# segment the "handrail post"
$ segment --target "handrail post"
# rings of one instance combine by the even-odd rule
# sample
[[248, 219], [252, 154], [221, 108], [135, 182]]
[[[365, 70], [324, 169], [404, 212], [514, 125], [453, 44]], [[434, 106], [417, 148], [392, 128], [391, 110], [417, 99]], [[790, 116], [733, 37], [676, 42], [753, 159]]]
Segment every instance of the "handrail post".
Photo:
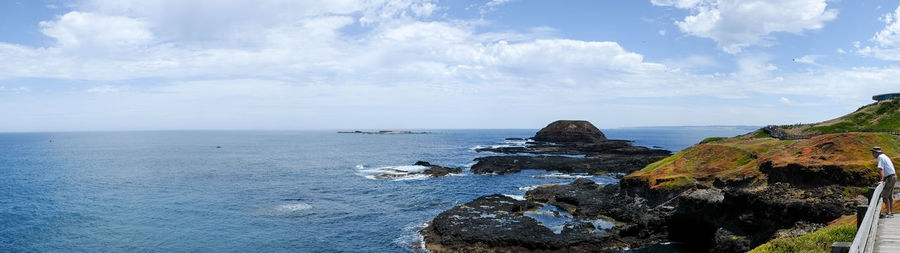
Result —
[[876, 187], [869, 187], [866, 195], [867, 201], [871, 201], [872, 197], [874, 196], [875, 188]]
[[858, 229], [859, 229], [865, 217], [868, 210], [869, 205], [858, 205], [856, 209], [857, 224], [856, 224]]
[[847, 253], [850, 251], [851, 243], [849, 242], [834, 242], [831, 246], [831, 253]]

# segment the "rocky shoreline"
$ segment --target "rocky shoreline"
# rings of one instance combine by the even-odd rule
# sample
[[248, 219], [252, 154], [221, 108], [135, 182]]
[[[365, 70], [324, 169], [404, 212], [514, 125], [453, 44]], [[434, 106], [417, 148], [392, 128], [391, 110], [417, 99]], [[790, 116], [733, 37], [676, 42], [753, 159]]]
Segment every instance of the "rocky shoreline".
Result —
[[[601, 187], [592, 181], [585, 179], [579, 179], [571, 184], [545, 186], [529, 191], [526, 195], [526, 200], [518, 200], [502, 195], [494, 195], [484, 196], [463, 205], [455, 207], [438, 215], [427, 228], [422, 231], [428, 249], [433, 252], [585, 252], [608, 251], [660, 242], [665, 239], [665, 228], [659, 220], [662, 216], [642, 205], [633, 198], [618, 193], [614, 186]], [[569, 220], [554, 231], [534, 218], [529, 214], [539, 214], [545, 205], [552, 206], [547, 213], [552, 218]], [[648, 231], [658, 231], [658, 233], [648, 233]]]
[[630, 173], [617, 184], [601, 186], [587, 179], [579, 179], [564, 185], [545, 185], [528, 191], [522, 201], [501, 195], [484, 196], [441, 213], [422, 232], [426, 248], [433, 252], [609, 252], [673, 241], [695, 252], [744, 252], [781, 235], [814, 229], [853, 211], [856, 205], [866, 201], [858, 195], [875, 178], [859, 157], [847, 155], [865, 146], [896, 144], [898, 138], [878, 135], [837, 134], [798, 142], [783, 142], [773, 138], [744, 136], [700, 143], [674, 155], [666, 151], [631, 146], [627, 141], [609, 141], [589, 123], [580, 121], [557, 121], [541, 131], [545, 135], [522, 147], [481, 148], [476, 151], [508, 154], [478, 158], [471, 169], [474, 174], [506, 174], [528, 169], [552, 170], [567, 173]]
[[[527, 191], [524, 201], [501, 195], [485, 196], [443, 212], [432, 220], [429, 226], [421, 232], [428, 250], [435, 252], [584, 252], [606, 251], [647, 245], [664, 241], [667, 234], [663, 221], [663, 212], [645, 205], [645, 200], [624, 194], [617, 185], [600, 186], [588, 179], [578, 179], [570, 185], [546, 185]], [[506, 155], [481, 157], [476, 159], [471, 171], [476, 174], [503, 174], [516, 173], [526, 169], [536, 169], [566, 173], [573, 173], [625, 175], [671, 155], [669, 151], [633, 146], [628, 141], [608, 140], [601, 131], [587, 121], [556, 121], [539, 131], [532, 139], [518, 138], [507, 138], [519, 141], [528, 141], [526, 146], [518, 147], [478, 148], [476, 152], [492, 152]], [[546, 223], [555, 223], [552, 230]], [[538, 221], [543, 216], [550, 221]]]

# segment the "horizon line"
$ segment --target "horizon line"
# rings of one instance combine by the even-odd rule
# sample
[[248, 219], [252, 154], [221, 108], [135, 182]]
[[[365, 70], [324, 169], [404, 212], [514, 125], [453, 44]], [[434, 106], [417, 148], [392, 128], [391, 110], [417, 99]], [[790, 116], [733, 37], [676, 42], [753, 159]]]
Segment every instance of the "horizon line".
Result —
[[[250, 129], [244, 128], [224, 129], [205, 129], [201, 128], [191, 129], [139, 129], [117, 130], [108, 129], [104, 130], [39, 130], [31, 131], [27, 130], [23, 131], [0, 131], [0, 134], [42, 133], [97, 133], [120, 132], [177, 132], [181, 131], [186, 132], [197, 131], [195, 132], [208, 131], [235, 131], [233, 132], [246, 131], [275, 132], [300, 131], [399, 131], [430, 131], [453, 130], [538, 130], [544, 127], [538, 128], [327, 128], [305, 129]], [[597, 129], [606, 130], [644, 128], [675, 128], [698, 127], [762, 127], [762, 125], [662, 125], [660, 126], [630, 126], [603, 128], [599, 127]]]

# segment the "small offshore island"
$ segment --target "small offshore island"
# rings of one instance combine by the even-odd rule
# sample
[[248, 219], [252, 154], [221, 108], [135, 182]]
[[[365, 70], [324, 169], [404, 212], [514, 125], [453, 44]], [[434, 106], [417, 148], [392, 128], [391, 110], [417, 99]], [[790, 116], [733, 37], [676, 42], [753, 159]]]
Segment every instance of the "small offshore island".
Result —
[[388, 135], [395, 134], [432, 134], [432, 132], [418, 132], [403, 130], [391, 130], [369, 131], [362, 131], [356, 130], [358, 131], [339, 131], [336, 133], [347, 134], [384, 134]]
[[[855, 206], [866, 203], [866, 189], [880, 179], [868, 150], [873, 146], [881, 146], [895, 161], [900, 159], [900, 138], [896, 134], [900, 127], [900, 98], [873, 103], [845, 116], [817, 124], [769, 127], [731, 138], [710, 138], [672, 155], [667, 151], [631, 146], [627, 141], [611, 141], [587, 121], [557, 121], [540, 130], [526, 147], [485, 148], [476, 151], [502, 153], [508, 155], [477, 158], [471, 169], [475, 174], [498, 174], [515, 173], [525, 169], [540, 169], [597, 174], [614, 172], [626, 174], [618, 184], [601, 186], [586, 178], [564, 185], [544, 185], [528, 191], [522, 200], [499, 194], [484, 196], [445, 211], [436, 217], [421, 231], [426, 249], [432, 252], [610, 252], [672, 242], [693, 252], [788, 252], [805, 250], [798, 241], [827, 237], [850, 241], [855, 233]], [[543, 213], [567, 220], [564, 224], [551, 228], [534, 217]], [[814, 241], [815, 249], [823, 249], [827, 241]], [[789, 137], [776, 132], [789, 132]]]

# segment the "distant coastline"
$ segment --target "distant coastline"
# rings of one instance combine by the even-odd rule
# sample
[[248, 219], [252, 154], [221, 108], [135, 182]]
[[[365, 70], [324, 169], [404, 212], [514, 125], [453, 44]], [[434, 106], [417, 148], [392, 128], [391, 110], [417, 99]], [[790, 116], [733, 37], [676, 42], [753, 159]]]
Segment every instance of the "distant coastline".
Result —
[[336, 133], [347, 134], [430, 134], [433, 132], [418, 132], [403, 130], [381, 130], [376, 132], [370, 131], [360, 131], [356, 130], [358, 131], [339, 131]]

